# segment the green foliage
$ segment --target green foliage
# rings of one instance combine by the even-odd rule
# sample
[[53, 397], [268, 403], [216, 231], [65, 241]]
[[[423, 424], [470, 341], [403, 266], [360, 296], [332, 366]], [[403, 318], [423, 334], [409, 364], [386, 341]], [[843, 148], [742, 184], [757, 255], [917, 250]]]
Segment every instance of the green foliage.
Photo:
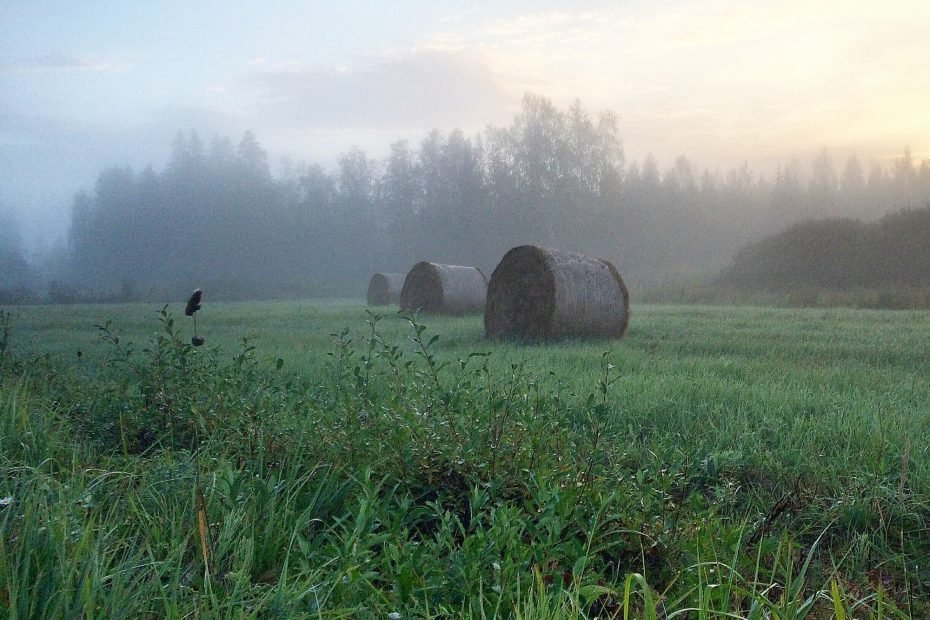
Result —
[[0, 364], [2, 364], [7, 354], [11, 336], [14, 317], [13, 313], [4, 309], [0, 309]]
[[[167, 307], [157, 313], [157, 329], [139, 349], [131, 343], [151, 330], [149, 318], [134, 328], [129, 314], [99, 327], [97, 352], [4, 375], [0, 395], [0, 604], [10, 617], [373, 617], [685, 618], [921, 617], [930, 585], [916, 568], [930, 551], [925, 447], [907, 439], [926, 425], [926, 384], [924, 347], [909, 346], [908, 318], [894, 314], [878, 333], [886, 351], [864, 344], [875, 316], [752, 310], [643, 308], [626, 341], [523, 346], [480, 342], [471, 336], [471, 319], [421, 321], [417, 316], [381, 316], [337, 305], [298, 317], [296, 308], [256, 308], [269, 323], [281, 319], [283, 342], [306, 361], [257, 337], [237, 340], [238, 322], [197, 349], [187, 344]], [[301, 320], [330, 335], [328, 353], [298, 347]], [[40, 354], [25, 327], [15, 353]], [[239, 321], [254, 310], [238, 306], [231, 316]], [[785, 369], [807, 367], [804, 378]]]
[[[97, 326], [101, 341], [110, 348], [106, 363], [111, 370], [99, 383], [76, 388], [75, 400], [68, 412], [71, 423], [101, 450], [135, 454], [164, 449], [197, 451], [206, 441], [237, 445], [243, 459], [273, 460], [278, 456], [287, 437], [287, 428], [276, 423], [278, 410], [294, 398], [285, 392], [291, 385], [279, 380], [280, 372], [267, 374], [259, 371], [254, 348], [247, 337], [242, 339], [235, 354], [224, 360], [217, 349], [198, 349], [183, 337], [173, 317], [165, 306], [158, 315], [160, 329], [140, 351], [116, 333], [110, 322]], [[281, 371], [282, 361], [273, 370]]]
[[[723, 283], [750, 290], [790, 292], [792, 305], [818, 306], [817, 293], [821, 290], [844, 291], [869, 289], [881, 292], [876, 304], [890, 308], [907, 307], [907, 288], [921, 289], [922, 296], [930, 285], [930, 257], [925, 249], [930, 245], [930, 208], [899, 211], [870, 224], [846, 219], [833, 219], [804, 222], [746, 247], [737, 254], [732, 265], [721, 278]], [[902, 290], [899, 300], [894, 290]]]

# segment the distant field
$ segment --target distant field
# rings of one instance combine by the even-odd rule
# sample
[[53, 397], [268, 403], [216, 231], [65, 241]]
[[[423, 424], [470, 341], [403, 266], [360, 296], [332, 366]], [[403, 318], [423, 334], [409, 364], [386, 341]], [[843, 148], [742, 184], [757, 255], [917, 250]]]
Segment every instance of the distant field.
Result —
[[[295, 483], [326, 462], [349, 489], [335, 493], [327, 513], [354, 524], [365, 489], [354, 487], [366, 466], [389, 485], [368, 498], [403, 522], [379, 541], [353, 572], [338, 568], [335, 550], [315, 567], [281, 563], [293, 551], [299, 511], [282, 522], [281, 541], [250, 539], [257, 553], [241, 585], [183, 585], [204, 595], [177, 603], [177, 610], [221, 609], [224, 601], [246, 602], [267, 612], [273, 588], [296, 587], [261, 575], [258, 567], [325, 584], [332, 606], [317, 603], [302, 612], [369, 613], [410, 610], [416, 616], [517, 614], [523, 617], [559, 617], [563, 612], [610, 617], [611, 601], [621, 602], [626, 574], [640, 573], [669, 611], [690, 606], [751, 616], [753, 601], [772, 611], [813, 594], [822, 618], [839, 605], [854, 615], [887, 603], [903, 617], [930, 611], [920, 606], [930, 592], [926, 555], [930, 549], [930, 314], [912, 312], [638, 305], [624, 339], [531, 344], [486, 341], [480, 317], [421, 317], [422, 336], [389, 308], [375, 309], [377, 324], [358, 303], [305, 301], [274, 303], [204, 303], [197, 328], [208, 344], [194, 353], [165, 347], [165, 360], [187, 370], [176, 376], [140, 352], [160, 330], [157, 305], [27, 307], [15, 309], [8, 350], [19, 363], [48, 353], [51, 365], [72, 383], [32, 378], [28, 388], [16, 382], [29, 367], [6, 365], [2, 388], [8, 411], [18, 393], [45, 404], [48, 429], [80, 427], [90, 443], [48, 445], [49, 459], [73, 449], [102, 469], [137, 471], [133, 444], [160, 463], [188, 461], [197, 449], [216, 456], [206, 475], [250, 470]], [[124, 410], [162, 411], [205, 418], [188, 445], [140, 434], [151, 416], [102, 439], [87, 425], [119, 402]], [[161, 578], [183, 581], [198, 557], [192, 508], [165, 508], [178, 519], [176, 554], [165, 539], [134, 559], [175, 558]], [[149, 361], [136, 394], [131, 375], [103, 362], [115, 352], [93, 326], [107, 323], [122, 345], [133, 341], [138, 359]], [[557, 488], [589, 508], [562, 514], [564, 531], [543, 545], [536, 518]], [[262, 450], [300, 455], [302, 469], [291, 472], [283, 456], [259, 466], [230, 444], [230, 437], [253, 437], [275, 415]], [[481, 490], [496, 510], [513, 509], [514, 535], [525, 544], [504, 554], [490, 531], [503, 526], [473, 498]], [[219, 554], [223, 534], [235, 542], [234, 516], [214, 485], [205, 492], [217, 522], [213, 553]], [[458, 558], [458, 568], [417, 556], [409, 539], [425, 537], [441, 557]], [[584, 545], [583, 532], [609, 512], [614, 524], [602, 539]], [[731, 562], [733, 591], [700, 594]], [[229, 365], [245, 336], [251, 346], [248, 376]], [[181, 339], [190, 339], [192, 325], [180, 306], [169, 308]], [[4, 466], [42, 469], [41, 460], [11, 451]], [[447, 511], [424, 526], [403, 498], [422, 509]], [[25, 561], [8, 541], [0, 554], [3, 567]], [[799, 593], [789, 587], [809, 555], [813, 562]], [[6, 473], [0, 495], [16, 496], [19, 475]], [[192, 393], [182, 408], [161, 372], [176, 378], [178, 394]], [[562, 575], [565, 596], [555, 590], [546, 570]], [[340, 584], [343, 577], [367, 581], [358, 592]], [[651, 602], [635, 594], [632, 606], [645, 614]], [[351, 533], [338, 527], [330, 533], [336, 546]], [[185, 372], [197, 377], [203, 389], [186, 384]], [[202, 393], [225, 394], [219, 406]], [[7, 426], [7, 441], [24, 431]], [[437, 505], [419, 504], [420, 493]]]

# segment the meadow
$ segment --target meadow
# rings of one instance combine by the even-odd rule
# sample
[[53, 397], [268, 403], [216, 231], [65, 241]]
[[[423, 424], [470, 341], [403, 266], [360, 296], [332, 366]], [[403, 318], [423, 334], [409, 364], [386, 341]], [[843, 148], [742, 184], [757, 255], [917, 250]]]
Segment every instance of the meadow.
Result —
[[555, 618], [914, 618], [930, 616], [930, 382], [930, 320], [924, 312], [633, 304], [631, 324], [623, 340], [564, 341], [552, 344], [487, 341], [480, 318], [410, 317], [344, 300], [264, 303], [206, 303], [197, 320], [204, 347], [191, 347], [192, 324], [180, 305], [94, 305], [22, 307], [0, 313], [0, 605], [8, 617]]

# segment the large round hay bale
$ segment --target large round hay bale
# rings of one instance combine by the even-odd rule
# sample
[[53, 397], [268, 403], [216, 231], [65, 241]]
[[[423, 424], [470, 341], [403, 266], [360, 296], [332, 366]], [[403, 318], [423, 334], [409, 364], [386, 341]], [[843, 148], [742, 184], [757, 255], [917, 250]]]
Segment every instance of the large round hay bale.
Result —
[[400, 306], [403, 311], [457, 315], [480, 313], [484, 309], [487, 293], [487, 279], [478, 268], [468, 266], [448, 265], [423, 261], [416, 264], [406, 276], [400, 296]]
[[401, 290], [405, 279], [405, 274], [401, 273], [375, 273], [372, 277], [370, 281], [367, 293], [367, 304], [370, 306], [395, 304], [399, 303]]
[[532, 340], [568, 337], [596, 337], [619, 338], [623, 336], [629, 321], [629, 297], [627, 289], [617, 269], [608, 261], [567, 252], [527, 245], [513, 248], [502, 259], [491, 276], [485, 313], [485, 330], [488, 337], [513, 337]]

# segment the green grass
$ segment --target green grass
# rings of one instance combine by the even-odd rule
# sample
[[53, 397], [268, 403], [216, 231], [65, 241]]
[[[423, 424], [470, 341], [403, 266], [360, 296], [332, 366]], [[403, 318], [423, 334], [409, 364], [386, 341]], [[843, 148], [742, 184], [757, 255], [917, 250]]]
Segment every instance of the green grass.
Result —
[[929, 613], [930, 577], [923, 565], [930, 550], [930, 387], [928, 383], [930, 321], [924, 313], [638, 305], [623, 341], [569, 341], [546, 345], [485, 341], [480, 317], [405, 319], [385, 309], [373, 316], [357, 303], [315, 302], [206, 304], [197, 321], [207, 346], [189, 347], [192, 324], [181, 309], [139, 305], [17, 308], [0, 365], [0, 497], [12, 498], [0, 511], [0, 603], [11, 617], [185, 617], [386, 617], [613, 617], [921, 617]]

